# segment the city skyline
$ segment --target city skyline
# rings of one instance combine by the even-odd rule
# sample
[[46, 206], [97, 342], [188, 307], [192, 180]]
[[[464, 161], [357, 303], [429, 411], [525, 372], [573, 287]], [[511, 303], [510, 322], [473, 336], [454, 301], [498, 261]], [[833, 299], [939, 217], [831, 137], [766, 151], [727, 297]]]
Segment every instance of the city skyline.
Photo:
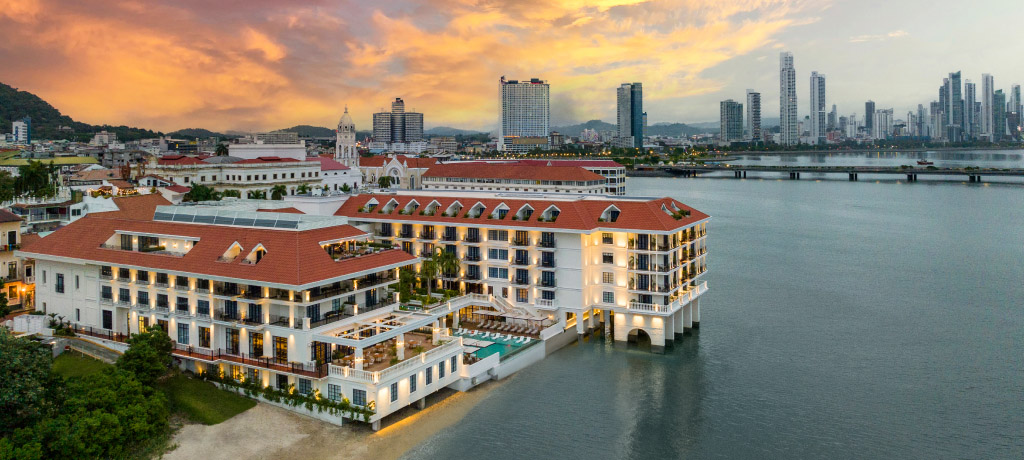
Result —
[[[495, 131], [500, 110], [492, 82], [501, 75], [534, 76], [551, 82], [551, 123], [555, 126], [594, 119], [615, 120], [616, 102], [610, 91], [623, 81], [644, 81], [649, 122], [714, 122], [721, 99], [741, 99], [747, 87], [764, 94], [763, 113], [778, 114], [776, 57], [783, 48], [796, 56], [797, 95], [807, 95], [810, 70], [829, 75], [829, 104], [837, 104], [839, 113], [853, 113], [869, 98], [901, 114], [933, 99], [935, 76], [961, 70], [965, 79], [980, 81], [982, 72], [995, 76], [995, 88], [1012, 95], [1010, 87], [1024, 79], [1009, 57], [1024, 52], [1024, 42], [1011, 39], [1013, 31], [986, 27], [1015, 5], [1008, 1], [965, 12], [916, 1], [887, 6], [886, 18], [869, 15], [875, 9], [852, 2], [761, 1], [736, 5], [695, 1], [605, 1], [591, 7], [572, 2], [513, 5], [500, 8], [468, 2], [391, 3], [373, 7], [345, 2], [307, 2], [283, 6], [261, 1], [240, 12], [235, 6], [190, 2], [111, 6], [101, 0], [64, 4], [43, 0], [0, 2], [0, 63], [0, 81], [39, 95], [77, 120], [95, 123], [126, 124], [168, 131], [188, 127], [249, 130], [273, 129], [298, 124], [333, 126], [346, 103], [358, 129], [366, 130], [381, 101], [400, 96], [417, 101], [416, 108], [427, 115], [429, 125]], [[960, 40], [941, 36], [940, 24], [955, 22], [964, 33]], [[799, 103], [799, 119], [807, 115], [808, 103]], [[167, 22], [186, 25], [167, 29]]]

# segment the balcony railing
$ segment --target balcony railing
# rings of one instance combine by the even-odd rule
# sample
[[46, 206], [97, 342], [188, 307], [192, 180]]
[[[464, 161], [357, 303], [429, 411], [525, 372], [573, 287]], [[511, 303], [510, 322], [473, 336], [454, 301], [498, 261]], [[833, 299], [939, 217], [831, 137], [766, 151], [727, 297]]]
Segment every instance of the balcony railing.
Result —
[[480, 235], [474, 236], [470, 236], [468, 235], [463, 238], [464, 243], [465, 242], [470, 243], [479, 243], [481, 240], [479, 236]]
[[537, 299], [536, 301], [536, 305], [540, 307], [544, 307], [553, 308], [554, 306], [554, 302], [553, 300], [543, 299]]
[[240, 321], [241, 317], [240, 313], [236, 311], [235, 312], [231, 312], [223, 310], [215, 310], [214, 314], [214, 318], [218, 320], [227, 321]]
[[155, 308], [155, 312], [159, 314], [168, 314], [170, 309], [166, 306], [158, 306], [156, 307]]
[[329, 362], [318, 365], [314, 363], [289, 363], [273, 357], [255, 357], [251, 355], [237, 352], [237, 350], [199, 348], [181, 344], [176, 344], [172, 352], [176, 355], [210, 361], [221, 361], [241, 364], [269, 369], [278, 372], [285, 372], [315, 378], [321, 378], [327, 375], [329, 367]]
[[174, 311], [174, 315], [179, 316], [191, 316], [191, 312], [187, 309], [175, 309]]
[[514, 246], [529, 246], [530, 244], [530, 239], [528, 238], [521, 239], [515, 238], [514, 237], [510, 243]]
[[518, 258], [518, 257], [513, 259], [512, 264], [513, 265], [524, 266], [531, 265], [531, 262], [529, 258]]
[[555, 241], [553, 240], [547, 240], [541, 239], [538, 245], [543, 248], [555, 248]]
[[451, 242], [457, 241], [457, 235], [453, 233], [452, 234], [446, 233], [442, 235], [442, 241]]
[[522, 278], [514, 278], [513, 277], [512, 284], [519, 285], [526, 285], [530, 284], [528, 279]]
[[431, 231], [430, 232], [426, 231], [421, 231], [419, 235], [419, 238], [424, 239], [435, 239], [436, 235], [435, 232]]
[[410, 231], [403, 231], [399, 233], [399, 238], [410, 239], [414, 237], [414, 232]]

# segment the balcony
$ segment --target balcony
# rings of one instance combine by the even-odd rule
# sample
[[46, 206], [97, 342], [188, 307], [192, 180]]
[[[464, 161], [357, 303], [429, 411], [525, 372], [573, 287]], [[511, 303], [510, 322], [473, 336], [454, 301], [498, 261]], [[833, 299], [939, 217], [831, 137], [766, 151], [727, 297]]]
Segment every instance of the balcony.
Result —
[[5, 244], [4, 245], [0, 245], [0, 252], [4, 252], [17, 250], [20, 249], [20, 244], [15, 244], [11, 245]]
[[210, 319], [211, 316], [209, 310], [203, 311], [199, 310], [201, 311], [197, 311], [196, 316], [197, 318], [201, 318]]
[[214, 310], [214, 319], [225, 321], [240, 321], [241, 317], [240, 313], [236, 311], [232, 312], [227, 311], [223, 310]]
[[157, 281], [154, 285], [159, 288], [165, 288], [169, 287], [169, 284], [166, 280], [162, 282], [161, 281]]
[[463, 238], [463, 242], [470, 243], [479, 243], [481, 240], [479, 236], [480, 235], [471, 236], [467, 234], [468, 235]]
[[159, 314], [165, 314], [165, 315], [169, 313], [169, 309], [166, 305], [164, 306], [159, 306], [155, 307], [155, 312]]
[[112, 280], [113, 278], [112, 272], [107, 274], [102, 273], [99, 275], [99, 279], [104, 280]]
[[112, 298], [104, 297], [100, 299], [100, 303], [102, 304], [111, 305], [113, 304], [113, 300]]
[[480, 254], [467, 254], [464, 258], [465, 261], [476, 262], [480, 262], [481, 258]]
[[542, 248], [555, 248], [555, 241], [553, 240], [545, 240], [543, 239], [539, 241], [538, 246]]
[[122, 300], [120, 299], [114, 303], [120, 307], [130, 308], [132, 304], [131, 304], [130, 300], [126, 299]]
[[556, 283], [555, 280], [550, 280], [548, 281], [542, 280], [540, 285], [543, 287], [556, 287]]
[[544, 260], [542, 259], [540, 266], [544, 268], [554, 268], [555, 264], [553, 260]]
[[531, 261], [528, 257], [526, 258], [522, 258], [516, 257], [518, 258], [513, 258], [512, 263], [512, 265], [521, 266], [526, 266], [531, 265]]
[[463, 277], [467, 281], [477, 281], [481, 278], [479, 274], [468, 274]]
[[454, 233], [444, 233], [442, 237], [442, 241], [449, 242], [453, 242], [457, 241], [457, 235]]
[[191, 316], [191, 312], [186, 308], [187, 309], [175, 309], [174, 311], [174, 315], [177, 316]]
[[539, 307], [553, 308], [554, 306], [554, 300], [542, 299], [537, 299], [535, 304]]
[[419, 238], [424, 239], [429, 239], [431, 240], [436, 239], [436, 233], [432, 231], [421, 231], [419, 234]]
[[230, 296], [236, 296], [241, 295], [241, 290], [236, 286], [227, 286], [223, 285], [214, 285], [214, 291], [213, 291], [215, 295]]
[[186, 283], [185, 285], [175, 284], [174, 289], [180, 291], [188, 291], [189, 289], [189, 287]]
[[410, 239], [414, 238], [415, 233], [410, 230], [408, 231], [401, 231], [398, 236], [400, 238], [406, 239]]
[[519, 285], [528, 285], [530, 284], [529, 279], [525, 278], [513, 278], [512, 283], [512, 284]]
[[531, 240], [528, 238], [518, 239], [520, 238], [513, 238], [511, 242], [512, 246], [528, 246], [531, 244]]

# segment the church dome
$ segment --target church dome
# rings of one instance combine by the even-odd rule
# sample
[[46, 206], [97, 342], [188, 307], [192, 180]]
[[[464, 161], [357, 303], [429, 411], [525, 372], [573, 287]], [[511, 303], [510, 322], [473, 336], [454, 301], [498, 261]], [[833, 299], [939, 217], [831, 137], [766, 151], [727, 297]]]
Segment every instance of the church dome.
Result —
[[340, 120], [338, 124], [339, 129], [346, 127], [352, 127], [354, 131], [354, 123], [350, 115], [346, 106], [344, 113]]

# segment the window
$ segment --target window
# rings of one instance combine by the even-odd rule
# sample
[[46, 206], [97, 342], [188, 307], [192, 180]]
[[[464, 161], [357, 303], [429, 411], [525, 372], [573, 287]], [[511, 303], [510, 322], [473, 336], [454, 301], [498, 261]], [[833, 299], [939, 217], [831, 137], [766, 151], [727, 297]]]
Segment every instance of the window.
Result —
[[132, 235], [121, 234], [120, 237], [120, 242], [121, 250], [125, 250], [130, 251], [132, 250]]
[[611, 253], [603, 253], [602, 256], [602, 263], [607, 264], [614, 264], [614, 255]]
[[78, 275], [75, 275], [75, 289], [78, 290], [79, 290], [80, 286], [79, 277]]
[[614, 238], [612, 233], [602, 233], [602, 244], [614, 244]]
[[433, 378], [432, 372], [433, 368], [429, 367], [425, 369], [425, 384], [429, 386], [432, 382], [432, 378]]
[[287, 390], [289, 384], [287, 375], [282, 374], [278, 374], [277, 377], [277, 386], [279, 390]]
[[488, 241], [503, 241], [508, 242], [508, 231], [504, 230], [488, 230]]
[[46, 279], [46, 270], [43, 270], [42, 273], [42, 282], [45, 284], [47, 282]]
[[201, 315], [210, 316], [210, 305], [208, 300], [197, 300], [197, 313]]
[[139, 270], [137, 271], [137, 275], [136, 277], [138, 282], [141, 282], [145, 284], [148, 284], [150, 279], [149, 277], [149, 273], [147, 271]]
[[118, 278], [122, 280], [126, 280], [130, 278], [130, 270], [127, 268], [119, 268], [118, 271]]
[[445, 363], [446, 362], [442, 361], [438, 363], [438, 378], [442, 380], [445, 376]]
[[455, 373], [457, 369], [457, 357], [453, 356], [450, 360], [450, 365], [452, 373]]
[[516, 289], [516, 301], [522, 303], [527, 303], [528, 301], [528, 291], [527, 289], [519, 288], [520, 289]]
[[178, 343], [186, 345], [189, 343], [189, 324], [184, 324], [178, 323]]
[[545, 291], [541, 291], [541, 297], [543, 300], [547, 300], [552, 301], [555, 299], [555, 291], [546, 290]]
[[199, 335], [199, 346], [203, 348], [210, 348], [211, 331], [209, 327], [198, 327]]
[[602, 283], [605, 284], [614, 284], [614, 273], [610, 272], [603, 272], [602, 275]]
[[312, 391], [312, 387], [311, 380], [303, 378], [298, 378], [298, 390], [299, 394], [305, 395], [309, 395]]
[[188, 299], [187, 297], [176, 297], [176, 311], [183, 311], [187, 312], [189, 310]]
[[361, 389], [353, 389], [352, 398], [352, 404], [359, 406], [366, 406], [366, 391]]
[[126, 288], [119, 288], [119, 295], [117, 301], [125, 304], [130, 303], [130, 290]]
[[149, 307], [150, 306], [149, 293], [144, 291], [139, 291], [137, 294], [137, 305]]
[[417, 379], [415, 374], [409, 377], [409, 383], [410, 393], [414, 393], [416, 391]]
[[390, 384], [390, 401], [392, 402], [396, 402], [398, 398], [398, 384], [397, 382]]
[[113, 327], [113, 318], [112, 311], [108, 310], [102, 310], [102, 328], [104, 329], [111, 330]]
[[80, 316], [80, 310], [81, 309], [77, 308], [75, 310], [75, 320], [76, 322], [80, 322], [81, 321]]
[[488, 251], [488, 260], [495, 260], [508, 261], [508, 249], [503, 249], [489, 248]]
[[492, 267], [488, 267], [488, 279], [495, 279], [508, 280], [508, 269], [506, 268]]
[[333, 384], [328, 384], [327, 396], [330, 401], [340, 402], [341, 398], [341, 386]]
[[109, 286], [102, 286], [101, 289], [101, 298], [104, 300], [112, 300], [112, 288]]
[[63, 293], [65, 292], [64, 287], [64, 275], [59, 273], [57, 275], [56, 273], [56, 278], [55, 291], [58, 293]]
[[551, 271], [542, 271], [541, 274], [541, 285], [545, 287], [555, 287], [555, 273]]
[[156, 283], [159, 285], [167, 286], [169, 282], [168, 279], [168, 275], [165, 273], [157, 273], [156, 279]]
[[614, 292], [606, 291], [605, 290], [602, 294], [602, 302], [608, 304], [613, 304], [615, 303]]
[[157, 307], [160, 308], [167, 308], [169, 307], [169, 303], [168, 296], [165, 294], [158, 294], [157, 297]]
[[247, 372], [248, 370], [247, 380], [251, 382], [260, 382], [260, 378], [259, 369], [253, 368], [248, 368]]

